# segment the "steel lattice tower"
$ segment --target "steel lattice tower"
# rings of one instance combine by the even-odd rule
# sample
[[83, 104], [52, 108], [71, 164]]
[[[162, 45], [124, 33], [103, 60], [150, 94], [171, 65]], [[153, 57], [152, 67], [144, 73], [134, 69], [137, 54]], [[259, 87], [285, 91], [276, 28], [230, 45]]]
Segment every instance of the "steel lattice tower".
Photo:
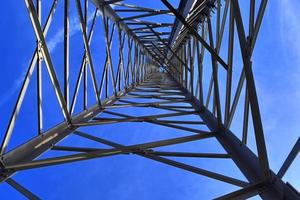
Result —
[[[1, 163], [0, 180], [9, 184], [30, 199], [40, 199], [11, 178], [16, 172], [73, 162], [122, 154], [127, 155], [133, 154], [214, 179], [240, 187], [237, 191], [227, 194], [216, 199], [244, 199], [257, 195], [264, 199], [300, 199], [300, 195], [290, 184], [283, 182], [282, 178], [299, 151], [300, 147], [299, 139], [278, 173], [273, 172], [269, 166], [262, 123], [252, 67], [252, 56], [268, 0], [252, 0], [243, 2], [248, 8], [247, 12], [241, 9], [241, 0], [181, 0], [176, 7], [166, 0], [157, 1], [165, 8], [160, 9], [145, 6], [132, 5], [125, 0], [74, 0], [84, 46], [82, 50], [82, 61], [76, 81], [70, 81], [70, 71], [74, 70], [70, 65], [70, 10], [70, 0], [53, 0], [47, 19], [42, 19], [42, 0], [25, 0], [28, 12], [37, 41], [37, 45], [33, 55], [1, 146]], [[81, 130], [82, 127], [98, 126], [108, 124], [117, 124], [126, 122], [143, 122], [185, 131], [189, 135], [127, 146], [94, 135]], [[37, 75], [37, 133], [35, 137], [14, 149], [6, 151], [31, 78], [35, 70]], [[58, 73], [46, 41], [46, 36], [52, 21], [58, 4], [64, 4], [64, 59], [63, 74]], [[46, 68], [64, 118], [63, 122], [45, 131], [43, 127], [43, 101], [48, 101], [43, 98], [42, 67]], [[220, 159], [231, 159], [248, 181], [245, 181], [173, 160], [169, 157], [186, 157]], [[155, 148], [201, 140], [217, 140], [226, 153], [210, 153], [166, 151], [155, 150]], [[106, 58], [103, 66], [96, 66], [91, 50], [91, 46], [97, 21], [102, 24]], [[106, 149], [69, 146], [62, 146], [57, 144], [69, 135], [74, 135], [110, 146]], [[242, 129], [242, 138], [231, 132], [231, 124], [241, 98], [244, 99], [243, 118], [240, 122]], [[119, 112], [120, 108], [153, 108], [167, 111], [167, 113], [136, 116]], [[48, 150], [74, 152], [65, 156], [56, 156], [49, 158], [37, 158]], [[248, 132], [255, 135], [257, 154], [247, 147]], [[238, 57], [242, 62], [240, 73], [235, 73], [234, 57]], [[80, 111], [76, 113], [75, 108], [80, 93], [83, 97], [83, 105]], [[199, 120], [179, 120], [178, 117], [192, 116]], [[150, 18], [159, 17], [167, 20], [161, 23]], [[95, 9], [92, 18], [87, 14], [90, 8]], [[118, 56], [113, 56], [112, 48], [118, 48]], [[94, 100], [90, 98], [90, 87], [92, 87]], [[233, 88], [234, 79], [238, 80], [237, 88]], [[113, 37], [119, 40], [112, 45]], [[238, 47], [238, 52], [233, 49], [236, 43]], [[63, 76], [63, 82], [59, 82], [59, 76]], [[90, 107], [89, 101], [96, 102]], [[96, 68], [102, 70], [99, 75]], [[93, 84], [88, 84], [89, 79]]]

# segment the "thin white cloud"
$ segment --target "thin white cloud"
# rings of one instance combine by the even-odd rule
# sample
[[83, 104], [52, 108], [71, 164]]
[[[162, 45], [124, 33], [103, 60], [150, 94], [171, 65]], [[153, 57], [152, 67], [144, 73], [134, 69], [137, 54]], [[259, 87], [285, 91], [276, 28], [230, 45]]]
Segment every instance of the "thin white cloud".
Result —
[[23, 67], [23, 70], [19, 77], [15, 80], [11, 88], [1, 97], [0, 102], [0, 107], [1, 107], [19, 90], [20, 90], [20, 87], [23, 81], [26, 74], [27, 69], [25, 68], [27, 67]]
[[[277, 0], [269, 2], [267, 15], [265, 19], [269, 18], [276, 19], [276, 21], [270, 19], [269, 24], [263, 22], [263, 26], [269, 26], [269, 30], [267, 34], [275, 34], [271, 37], [278, 48], [275, 52], [280, 52], [281, 56], [280, 58], [274, 58], [274, 65], [270, 76], [271, 80], [275, 80], [275, 77], [280, 79], [280, 84], [277, 83], [270, 87], [272, 85], [263, 80], [263, 78], [256, 80], [257, 88], [261, 95], [260, 102], [264, 119], [264, 129], [266, 133], [266, 137], [270, 139], [275, 137], [278, 132], [278, 128], [282, 128], [283, 119], [281, 113], [289, 114], [290, 120], [299, 119], [300, 121], [300, 115], [295, 112], [289, 113], [293, 107], [296, 111], [299, 107], [300, 95], [299, 83], [300, 84], [300, 27], [300, 14], [298, 10], [300, 4], [299, 0]], [[272, 110], [279, 107], [280, 108], [285, 107], [285, 109], [279, 109], [280, 113], [278, 116], [274, 117], [277, 111]], [[272, 147], [271, 144], [268, 148], [274, 152], [278, 152], [275, 145]], [[277, 67], [277, 60], [286, 67], [279, 66]], [[270, 58], [274, 57], [273, 50], [270, 53]], [[261, 63], [257, 66], [264, 66], [264, 63]], [[290, 131], [290, 135], [294, 134], [294, 131]], [[279, 38], [279, 40], [275, 40], [274, 38]], [[274, 12], [278, 13], [275, 16]], [[280, 88], [274, 88], [275, 86]]]
[[[280, 40], [273, 42], [278, 42], [279, 50], [281, 54], [280, 58], [275, 58], [275, 60], [281, 60], [285, 67], [280, 66], [280, 80], [280, 84], [285, 86], [285, 88], [279, 88], [275, 90], [270, 90], [266, 84], [263, 94], [262, 103], [270, 108], [265, 116], [264, 124], [267, 129], [265, 129], [268, 134], [266, 134], [267, 142], [269, 138], [269, 144], [268, 149], [271, 163], [275, 168], [279, 169], [290, 150], [288, 147], [294, 144], [296, 138], [299, 137], [299, 133], [294, 130], [299, 130], [299, 123], [300, 117], [299, 113], [294, 111], [299, 110], [300, 92], [299, 86], [300, 82], [300, 14], [299, 10], [300, 2], [299, 0], [276, 0], [268, 3], [273, 3], [273, 9], [276, 4], [277, 10], [273, 10], [271, 16], [272, 18], [277, 20], [276, 23], [272, 27], [272, 32], [279, 31], [278, 33]], [[294, 162], [283, 179], [291, 183], [296, 188], [300, 188], [300, 182], [296, 179], [298, 171], [295, 169], [299, 167], [299, 162]], [[285, 141], [281, 140], [283, 135]], [[286, 148], [277, 148], [283, 146]], [[272, 73], [276, 72], [275, 68]], [[277, 109], [279, 113], [275, 113]]]
[[286, 61], [286, 65], [288, 66], [287, 70], [290, 72], [289, 75], [292, 80], [296, 81], [294, 85], [295, 85], [294, 92], [296, 89], [296, 98], [300, 100], [300, 91], [298, 86], [300, 83], [300, 45], [299, 47], [300, 41], [300, 14], [299, 10], [300, 2], [297, 0], [279, 0], [279, 7], [281, 14], [279, 17], [280, 27], [280, 31], [281, 41], [284, 47], [283, 49], [284, 57], [288, 58]]
[[[2, 97], [0, 100], [0, 107], [1, 107], [11, 99], [15, 93], [19, 91], [22, 83], [24, 80], [29, 64], [25, 65], [27, 66], [22, 67], [23, 71], [22, 72], [17, 78], [14, 82], [13, 84]], [[64, 40], [64, 30], [65, 29], [61, 28], [53, 35], [55, 36], [51, 37], [47, 43], [47, 46], [50, 52], [56, 51], [55, 50], [58, 44], [62, 43]], [[81, 31], [79, 20], [77, 16], [76, 17], [72, 17], [70, 21], [70, 37]], [[88, 24], [92, 21], [93, 15], [93, 13], [89, 13], [88, 18]]]
[[300, 14], [298, 10], [300, 4], [298, 0], [280, 0], [279, 3], [280, 14], [279, 18], [280, 26], [280, 34], [282, 39], [281, 41], [285, 44], [287, 48], [284, 49], [286, 53], [290, 54], [290, 53], [295, 55], [292, 56], [295, 56], [297, 60], [297, 63], [300, 63], [300, 45], [299, 47], [300, 41]]
[[[54, 35], [47, 43], [48, 48], [50, 52], [53, 52], [57, 46], [59, 44], [63, 42], [64, 40], [64, 28], [62, 28], [58, 30]], [[78, 17], [76, 16], [77, 17], [72, 17], [70, 21], [70, 37], [74, 35], [79, 32], [81, 28], [80, 27], [80, 23]], [[88, 24], [92, 21], [93, 15], [93, 13], [89, 13], [88, 18]]]

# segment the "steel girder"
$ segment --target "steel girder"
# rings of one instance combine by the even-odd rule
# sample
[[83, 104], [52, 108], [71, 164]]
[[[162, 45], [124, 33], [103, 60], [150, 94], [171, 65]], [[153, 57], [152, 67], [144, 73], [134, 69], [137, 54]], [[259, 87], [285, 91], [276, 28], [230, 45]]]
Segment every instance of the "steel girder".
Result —
[[[46, 36], [55, 12], [59, 0], [54, 0], [44, 27], [42, 27], [42, 0], [37, 0], [35, 4], [32, 0], [25, 0], [26, 5], [38, 42], [20, 92], [10, 121], [1, 146], [1, 159], [0, 182], [6, 182], [30, 199], [38, 199], [38, 197], [11, 178], [15, 173], [24, 170], [116, 155], [137, 155], [210, 178], [237, 186], [241, 189], [216, 199], [244, 199], [257, 195], [264, 199], [300, 199], [299, 193], [289, 184], [282, 181], [283, 176], [299, 152], [300, 146], [299, 139], [277, 175], [270, 169], [252, 68], [252, 56], [267, 2], [254, 0], [249, 1], [248, 33], [244, 28], [246, 19], [242, 19], [240, 4], [237, 0], [195, 0], [181, 1], [178, 9], [166, 0], [161, 0], [163, 10], [145, 6], [128, 4], [122, 0], [93, 0], [91, 4], [87, 1], [75, 0], [84, 47], [82, 60], [72, 96], [70, 99], [70, 0], [64, 0], [64, 59], [63, 90], [61, 89], [46, 40]], [[125, 122], [144, 122], [192, 133], [186, 136], [126, 146], [80, 131], [80, 128], [85, 127], [124, 123]], [[32, 75], [36, 67], [37, 73], [37, 122], [37, 136], [10, 151], [6, 151], [25, 95]], [[63, 122], [46, 131], [43, 130], [43, 98], [42, 63], [45, 63], [64, 118]], [[187, 157], [221, 159], [229, 159], [233, 161], [248, 181], [242, 180], [173, 160], [167, 157]], [[227, 153], [221, 153], [156, 151], [157, 147], [179, 144], [204, 139], [216, 139]], [[98, 82], [92, 55], [91, 45], [97, 18], [102, 18], [106, 55], [100, 82]], [[59, 146], [62, 139], [74, 134], [83, 138], [107, 145], [111, 147], [107, 149], [81, 147]], [[242, 91], [245, 91], [244, 99], [242, 131], [242, 138], [238, 138], [230, 129]], [[115, 109], [129, 107], [155, 108], [171, 112], [170, 113], [135, 116], [113, 111]], [[241, 54], [242, 66], [235, 93], [233, 93], [232, 85], [235, 80], [233, 74], [233, 67], [234, 41], [239, 43]], [[250, 113], [251, 114], [257, 151], [257, 156], [247, 145]], [[43, 159], [37, 158], [48, 150], [74, 152], [74, 154]], [[83, 86], [83, 108], [75, 114], [75, 109], [81, 83]], [[117, 33], [118, 59], [113, 57], [112, 49], [115, 31]], [[221, 48], [227, 35], [227, 60], [221, 56]], [[88, 9], [89, 5], [93, 5], [95, 10], [93, 18], [89, 20]], [[225, 74], [225, 91], [221, 90], [221, 69]], [[191, 116], [198, 116], [200, 120], [179, 120], [175, 118]], [[170, 21], [158, 22], [156, 17], [161, 15]], [[88, 106], [90, 95], [95, 97], [93, 106]], [[204, 125], [208, 130], [193, 127], [192, 125]], [[210, 74], [210, 79], [206, 84], [203, 75]], [[203, 61], [207, 52], [211, 63]], [[93, 95], [89, 94], [88, 87], [93, 87]], [[255, 10], [255, 3], [260, 3], [259, 10]], [[235, 41], [235, 27], [239, 41]], [[100, 117], [104, 113], [113, 117]], [[129, 16], [123, 13], [135, 13]], [[222, 91], [226, 96], [222, 100]], [[91, 86], [87, 83], [90, 77]], [[228, 34], [224, 33], [228, 27]], [[235, 95], [232, 102], [231, 95]], [[210, 72], [205, 74], [206, 69]]]

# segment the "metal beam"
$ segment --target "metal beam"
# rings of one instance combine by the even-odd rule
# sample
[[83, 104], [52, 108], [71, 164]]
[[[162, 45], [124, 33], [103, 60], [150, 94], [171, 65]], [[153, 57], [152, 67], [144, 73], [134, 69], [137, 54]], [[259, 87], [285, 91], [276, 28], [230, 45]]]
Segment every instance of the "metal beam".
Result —
[[[25, 96], [29, 83], [35, 67], [35, 65], [39, 57], [39, 48], [36, 48], [36, 49], [33, 55], [28, 69], [25, 76], [24, 80], [22, 84], [21, 89], [18, 95], [17, 101], [15, 105], [11, 116], [9, 122], [3, 141], [2, 141], [0, 154], [2, 155], [4, 154], [7, 147], [13, 131], [15, 124], [17, 118]], [[53, 18], [57, 5], [58, 1], [54, 0], [52, 5], [48, 16], [43, 30], [43, 34], [46, 36]]]
[[14, 180], [10, 178], [6, 180], [7, 183], [22, 194], [27, 198], [30, 200], [39, 200], [41, 199], [27, 189]]
[[278, 170], [277, 176], [281, 178], [283, 177], [290, 166], [298, 154], [300, 150], [300, 136], [297, 141], [289, 154], [286, 159], [279, 171]]
[[187, 23], [183, 16], [178, 13], [174, 7], [166, 0], [160, 0], [167, 6], [165, 7], [169, 8], [172, 13], [182, 22], [184, 26], [186, 26], [191, 33], [200, 41], [203, 45], [212, 55], [223, 67], [227, 70], [228, 67], [224, 60], [221, 58], [219, 56], [215, 51], [215, 50], [210, 47], [210, 46], [198, 33], [191, 25]]

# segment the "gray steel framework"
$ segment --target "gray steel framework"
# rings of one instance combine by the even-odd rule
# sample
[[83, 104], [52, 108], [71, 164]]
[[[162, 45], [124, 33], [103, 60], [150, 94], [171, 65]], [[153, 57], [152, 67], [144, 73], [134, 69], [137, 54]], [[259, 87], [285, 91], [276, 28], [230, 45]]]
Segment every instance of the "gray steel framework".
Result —
[[[264, 199], [300, 199], [299, 193], [288, 183], [283, 182], [282, 178], [299, 152], [300, 146], [299, 139], [277, 174], [270, 169], [252, 67], [252, 56], [268, 0], [251, 0], [247, 2], [248, 7], [247, 19], [242, 17], [240, 2], [236, 0], [181, 0], [177, 8], [166, 0], [160, 0], [165, 9], [152, 8], [129, 4], [123, 0], [75, 0], [84, 46], [81, 65], [72, 93], [70, 89], [70, 15], [70, 0], [54, 0], [47, 19], [43, 25], [41, 0], [24, 0], [37, 40], [37, 46], [33, 55], [1, 146], [1, 159], [0, 182], [6, 182], [29, 199], [40, 199], [38, 197], [11, 178], [16, 172], [31, 169], [122, 154], [126, 155], [135, 154], [162, 163], [240, 187], [237, 191], [215, 199], [244, 199], [257, 195]], [[81, 127], [123, 123], [124, 122], [145, 122], [189, 132], [187, 136], [125, 146], [93, 135], [80, 130]], [[37, 135], [27, 142], [9, 151], [7, 149], [14, 127], [34, 70], [37, 70]], [[50, 27], [58, 3], [64, 4], [64, 62], [63, 87], [61, 87], [46, 40], [46, 36]], [[47, 69], [62, 113], [64, 117], [64, 121], [48, 130], [43, 129], [43, 114], [42, 69], [44, 65]], [[170, 157], [183, 157], [225, 159], [231, 159], [248, 181], [240, 180], [223, 174], [196, 167], [170, 159]], [[205, 139], [217, 140], [227, 153], [214, 153], [159, 151], [154, 148]], [[97, 74], [91, 50], [91, 44], [96, 23], [100, 19], [103, 26], [105, 42], [105, 65], [100, 67], [102, 74]], [[72, 134], [112, 147], [107, 149], [62, 146], [57, 143]], [[242, 92], [245, 92], [242, 125], [242, 138], [238, 138], [230, 129]], [[155, 108], [165, 110], [169, 113], [135, 116], [121, 113], [113, 110], [128, 107]], [[234, 42], [239, 45], [240, 54], [236, 56], [243, 60], [236, 90], [233, 90], [234, 70]], [[69, 155], [40, 159], [38, 157], [49, 150], [75, 152]], [[247, 146], [247, 140], [251, 122], [257, 150], [257, 155]], [[83, 92], [83, 109], [78, 113], [74, 113], [79, 92]], [[118, 59], [113, 57], [112, 49], [114, 34], [118, 37]], [[200, 120], [177, 120], [177, 116], [198, 116]], [[94, 105], [88, 107], [90, 99], [88, 87], [93, 87]], [[172, 21], [157, 22], [155, 16], [163, 16]], [[93, 18], [89, 20], [88, 9], [90, 5], [94, 10]], [[209, 68], [209, 82], [205, 83], [204, 76]], [[221, 54], [222, 45], [226, 51], [227, 59]], [[220, 77], [220, 71], [226, 76], [223, 81]], [[210, 62], [205, 62], [205, 55], [210, 58]], [[207, 128], [194, 128], [194, 125], [199, 125]], [[223, 39], [227, 28], [228, 38]], [[102, 113], [111, 116], [103, 118]], [[220, 89], [225, 84], [225, 91]], [[260, 8], [256, 11], [256, 3]], [[83, 83], [83, 91], [79, 90]], [[90, 78], [92, 85], [87, 83]]]

